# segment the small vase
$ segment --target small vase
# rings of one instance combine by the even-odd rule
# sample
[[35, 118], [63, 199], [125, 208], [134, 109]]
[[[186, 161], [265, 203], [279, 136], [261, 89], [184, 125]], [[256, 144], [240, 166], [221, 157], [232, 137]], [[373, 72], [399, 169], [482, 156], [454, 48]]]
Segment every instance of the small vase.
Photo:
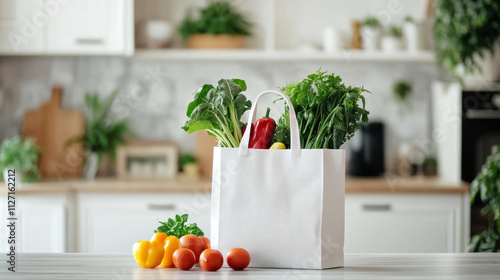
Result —
[[97, 153], [93, 152], [86, 152], [86, 162], [84, 167], [83, 172], [85, 179], [89, 180], [93, 180], [95, 178], [99, 165], [99, 156]]
[[364, 26], [366, 27], [361, 27], [362, 44], [363, 50], [368, 51], [376, 51], [378, 47], [378, 43], [380, 30], [379, 28], [369, 27]]
[[387, 53], [391, 53], [400, 51], [401, 47], [400, 41], [398, 38], [391, 36], [386, 36], [382, 38], [381, 44], [382, 46], [382, 50]]
[[419, 39], [418, 26], [416, 23], [410, 22], [406, 22], [403, 27], [403, 31], [407, 50], [412, 53], [418, 52], [419, 48]]

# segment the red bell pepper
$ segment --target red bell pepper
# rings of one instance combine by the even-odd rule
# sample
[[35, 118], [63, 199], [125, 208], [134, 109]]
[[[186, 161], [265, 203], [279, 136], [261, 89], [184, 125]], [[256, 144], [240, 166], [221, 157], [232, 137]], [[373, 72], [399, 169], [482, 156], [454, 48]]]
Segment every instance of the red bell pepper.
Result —
[[266, 114], [264, 118], [260, 119], [256, 123], [254, 128], [252, 123], [251, 128], [250, 141], [249, 148], [260, 149], [268, 149], [270, 148], [275, 131], [276, 125], [275, 121], [271, 118], [269, 118], [270, 108], [267, 108]]

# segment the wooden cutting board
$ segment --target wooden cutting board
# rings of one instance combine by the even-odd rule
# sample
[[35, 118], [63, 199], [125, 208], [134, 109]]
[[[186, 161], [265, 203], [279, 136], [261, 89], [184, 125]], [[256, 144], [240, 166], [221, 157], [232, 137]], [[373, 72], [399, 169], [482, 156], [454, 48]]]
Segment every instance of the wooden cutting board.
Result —
[[81, 176], [84, 155], [83, 142], [75, 143], [70, 146], [66, 147], [67, 140], [84, 135], [84, 114], [69, 110], [64, 110], [61, 108], [62, 98], [62, 88], [55, 86], [52, 90], [52, 95], [51, 99], [48, 103], [42, 104], [38, 110], [31, 111], [27, 111], [24, 116], [23, 125], [23, 136], [34, 138], [41, 149], [39, 161], [39, 167], [41, 172], [41, 176], [45, 178], [60, 178], [77, 177]]
[[206, 177], [210, 178], [212, 177], [213, 155], [213, 149], [218, 143], [216, 137], [208, 135], [205, 131], [197, 131], [195, 138], [195, 156], [197, 160], [200, 169], [200, 173], [202, 177]]

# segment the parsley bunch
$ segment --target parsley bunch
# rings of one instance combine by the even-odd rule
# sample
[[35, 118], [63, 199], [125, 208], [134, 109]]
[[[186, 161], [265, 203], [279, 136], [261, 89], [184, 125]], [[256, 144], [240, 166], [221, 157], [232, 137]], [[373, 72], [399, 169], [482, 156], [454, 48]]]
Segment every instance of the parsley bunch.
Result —
[[[361, 122], [368, 123], [368, 112], [365, 108], [365, 98], [362, 94], [368, 91], [361, 87], [346, 86], [340, 77], [333, 74], [327, 74], [318, 70], [317, 72], [306, 77], [304, 80], [289, 84], [281, 88], [284, 93], [289, 96], [294, 107], [300, 132], [301, 142], [301, 148], [306, 149], [338, 149], [346, 141], [350, 139], [361, 126]], [[290, 125], [285, 121], [288, 117], [286, 112], [278, 122], [276, 130], [285, 132], [277, 135], [286, 135]], [[358, 104], [360, 100], [362, 104], [362, 107]]]
[[176, 215], [174, 219], [169, 218], [167, 222], [158, 221], [161, 225], [154, 231], [155, 233], [162, 232], [170, 236], [175, 236], [179, 238], [185, 235], [189, 234], [193, 234], [197, 236], [204, 236], [203, 231], [198, 227], [196, 223], [187, 224], [188, 214], [182, 215]]

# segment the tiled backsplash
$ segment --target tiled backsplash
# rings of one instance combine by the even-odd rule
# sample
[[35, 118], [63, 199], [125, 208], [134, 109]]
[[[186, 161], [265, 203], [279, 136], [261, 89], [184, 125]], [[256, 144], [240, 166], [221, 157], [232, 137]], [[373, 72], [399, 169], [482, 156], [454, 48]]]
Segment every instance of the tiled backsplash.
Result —
[[[383, 121], [386, 125], [386, 161], [389, 168], [393, 167], [398, 145], [402, 140], [413, 141], [426, 138], [430, 135], [431, 124], [430, 83], [441, 74], [434, 64], [347, 62], [193, 62], [147, 61], [116, 57], [1, 57], [0, 62], [0, 140], [20, 133], [23, 114], [27, 109], [34, 109], [50, 98], [51, 85], [62, 85], [64, 89], [63, 107], [84, 110], [84, 93], [89, 92], [97, 92], [103, 96], [118, 88], [120, 93], [112, 109], [116, 116], [130, 118], [133, 130], [141, 139], [156, 140], [172, 140], [178, 143], [182, 152], [191, 152], [194, 148], [194, 136], [187, 134], [180, 128], [186, 120], [185, 113], [186, 106], [192, 99], [192, 92], [204, 83], [216, 84], [219, 78], [241, 78], [246, 80], [248, 87], [247, 96], [251, 100], [260, 92], [266, 89], [274, 89], [291, 81], [298, 80], [319, 69], [340, 75], [347, 84], [362, 85], [373, 93], [366, 96], [370, 119]], [[411, 98], [411, 110], [400, 108], [394, 100], [392, 93], [393, 83], [398, 80], [405, 80], [413, 83], [413, 94]]]

